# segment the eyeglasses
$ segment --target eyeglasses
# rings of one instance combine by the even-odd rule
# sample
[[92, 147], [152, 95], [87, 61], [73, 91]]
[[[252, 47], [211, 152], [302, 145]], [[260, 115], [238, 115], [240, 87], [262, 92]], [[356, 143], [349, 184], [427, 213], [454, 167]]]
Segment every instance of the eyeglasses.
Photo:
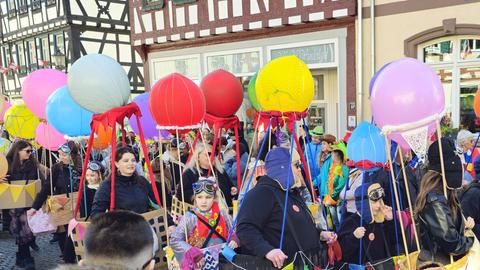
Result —
[[383, 188], [379, 188], [374, 190], [368, 195], [368, 196], [370, 200], [375, 201], [377, 201], [385, 197], [385, 193]]
[[92, 170], [93, 171], [99, 171], [101, 168], [99, 164], [94, 162], [90, 162], [89, 164], [88, 162], [88, 169]]
[[213, 178], [200, 178], [198, 182], [193, 183], [192, 185], [194, 192], [194, 194], [197, 194], [203, 192], [203, 191], [210, 195], [214, 195], [214, 194], [216, 190], [217, 186], [214, 180], [211, 179]]

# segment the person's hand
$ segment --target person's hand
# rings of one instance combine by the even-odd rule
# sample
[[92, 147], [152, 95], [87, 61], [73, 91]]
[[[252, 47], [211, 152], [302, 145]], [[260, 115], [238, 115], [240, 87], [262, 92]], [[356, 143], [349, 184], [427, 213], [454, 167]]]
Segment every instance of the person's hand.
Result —
[[327, 243], [331, 243], [337, 240], [337, 236], [334, 232], [328, 231], [322, 231], [320, 234], [320, 238], [322, 241], [326, 241]]
[[465, 224], [465, 228], [468, 229], [473, 229], [474, 225], [475, 227], [475, 222], [473, 218], [471, 217], [467, 217]]
[[238, 189], [235, 187], [231, 187], [231, 195], [233, 196], [238, 194]]
[[386, 220], [389, 221], [393, 219], [393, 214], [392, 207], [385, 205], [383, 210], [383, 214], [384, 214]]
[[205, 263], [205, 260], [202, 256], [201, 260], [196, 263], [196, 268], [194, 269], [202, 269]]
[[356, 238], [359, 239], [363, 238], [365, 234], [366, 230], [364, 227], [358, 227], [353, 233]]
[[236, 249], [238, 246], [238, 244], [234, 241], [233, 240], [227, 245], [232, 249]]
[[36, 214], [37, 210], [33, 208], [30, 208], [27, 212], [27, 216], [32, 216]]
[[172, 225], [168, 227], [168, 231], [169, 235], [173, 234], [175, 232], [176, 228], [176, 226]]
[[274, 249], [270, 251], [264, 256], [270, 261], [271, 261], [274, 266], [275, 267], [281, 269], [284, 263], [284, 261], [289, 257], [285, 255], [282, 250], [278, 249]]
[[8, 179], [9, 175], [5, 175], [5, 176], [0, 178], [0, 183], [3, 183], [8, 181]]

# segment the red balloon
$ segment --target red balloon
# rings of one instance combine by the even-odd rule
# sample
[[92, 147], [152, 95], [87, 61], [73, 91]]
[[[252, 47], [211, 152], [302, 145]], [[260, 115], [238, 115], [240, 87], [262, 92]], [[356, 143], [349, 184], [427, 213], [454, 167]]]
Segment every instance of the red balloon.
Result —
[[149, 108], [153, 118], [158, 125], [164, 127], [172, 127], [172, 129], [191, 126], [198, 124], [203, 120], [205, 113], [205, 99], [199, 87], [191, 80], [178, 73], [174, 73], [159, 80], [152, 88], [149, 99]]
[[206, 100], [206, 111], [212, 115], [219, 117], [229, 117], [235, 114], [240, 107], [243, 101], [243, 88], [238, 78], [237, 78], [232, 74], [224, 70], [216, 70], [216, 71], [209, 73], [202, 81], [200, 85]]

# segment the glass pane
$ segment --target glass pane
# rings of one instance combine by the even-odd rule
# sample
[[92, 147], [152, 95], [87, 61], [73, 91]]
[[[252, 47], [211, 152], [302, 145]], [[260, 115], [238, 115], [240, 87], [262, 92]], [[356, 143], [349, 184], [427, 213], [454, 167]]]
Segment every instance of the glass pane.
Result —
[[480, 57], [480, 39], [462, 39], [460, 43], [461, 45], [461, 50], [460, 54], [461, 60], [466, 60], [479, 59]]
[[325, 131], [325, 126], [326, 112], [325, 107], [320, 107], [314, 105], [309, 108], [308, 121], [308, 128], [312, 130], [317, 126], [321, 126]]
[[172, 73], [179, 73], [189, 78], [190, 79], [195, 80], [199, 79], [200, 75], [199, 66], [199, 58], [190, 58], [186, 59], [178, 59], [162, 61], [154, 62], [154, 82]]
[[475, 114], [473, 110], [473, 104], [475, 93], [479, 90], [480, 82], [480, 66], [478, 67], [460, 68], [460, 125], [474, 132], [480, 132], [480, 127], [479, 122], [476, 118]]
[[446, 41], [438, 43], [426, 47], [423, 49], [424, 61], [425, 62], [427, 63], [446, 62], [452, 61], [453, 41]]
[[452, 69], [448, 68], [444, 68], [436, 70], [436, 72], [440, 79], [442, 83], [444, 89], [445, 95], [445, 101], [446, 107], [451, 107], [452, 101]]
[[19, 66], [25, 66], [25, 57], [23, 45], [24, 44], [20, 43], [18, 45], [18, 50], [17, 55], [18, 53], [18, 57], [19, 63], [18, 61]]
[[323, 100], [325, 99], [324, 94], [324, 75], [315, 75], [317, 76], [313, 76], [314, 82], [314, 100]]
[[254, 73], [258, 71], [260, 67], [260, 54], [257, 50], [256, 52], [250, 52], [233, 54], [223, 55], [207, 56], [207, 67], [208, 73], [219, 69], [223, 69], [232, 73], [237, 74]]
[[291, 55], [295, 55], [307, 64], [316, 64], [335, 63], [335, 43], [330, 43], [328, 44], [323, 44], [308, 46], [292, 48], [278, 49], [273, 49], [271, 52], [271, 58], [274, 59], [279, 57]]

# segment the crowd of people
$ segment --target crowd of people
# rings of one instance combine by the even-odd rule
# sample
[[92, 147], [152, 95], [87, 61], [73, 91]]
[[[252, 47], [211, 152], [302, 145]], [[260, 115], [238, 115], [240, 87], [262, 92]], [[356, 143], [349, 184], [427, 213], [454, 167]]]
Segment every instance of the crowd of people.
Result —
[[[410, 151], [393, 146], [391, 154], [395, 179], [391, 179], [389, 166], [366, 170], [347, 166], [348, 157], [346, 149], [349, 133], [340, 140], [316, 126], [301, 139], [301, 150], [291, 143], [289, 133], [278, 131], [263, 135], [267, 141], [262, 149], [262, 136], [254, 146], [247, 144], [242, 131], [238, 140], [226, 132], [213, 152], [213, 135], [206, 131], [195, 145], [188, 137], [171, 138], [167, 144], [151, 143], [147, 149], [155, 179], [149, 179], [142, 153], [134, 134], [129, 133], [125, 145], [121, 143], [112, 157], [108, 151], [88, 158], [84, 203], [80, 204], [80, 216], [91, 222], [84, 239], [85, 256], [78, 263], [71, 236], [66, 225], [58, 227], [54, 235], [66, 264], [58, 269], [152, 269], [157, 261], [156, 252], [161, 247], [149, 223], [139, 215], [158, 208], [150, 180], [155, 182], [161, 201], [169, 212], [165, 226], [174, 255], [176, 269], [215, 269], [231, 262], [221, 253], [224, 247], [234, 250], [238, 256], [280, 269], [293, 262], [299, 255], [318, 259], [312, 263], [323, 268], [352, 264], [380, 263], [405, 252], [419, 250], [418, 265], [422, 267], [444, 265], [467, 254], [476, 239], [466, 235], [466, 230], [473, 230], [476, 237], [480, 237], [480, 159], [473, 134], [466, 130], [460, 130], [456, 142], [446, 137], [431, 142], [426, 160], [419, 159]], [[8, 174], [0, 182], [13, 183], [17, 180], [42, 180], [42, 189], [37, 195], [31, 208], [12, 209], [2, 212], [3, 224], [15, 238], [17, 247], [16, 266], [31, 270], [36, 267], [30, 249], [39, 250], [26, 220], [40, 210], [50, 195], [79, 191], [79, 184], [82, 173], [81, 144], [70, 141], [59, 148], [57, 161], [48, 169], [30, 142], [19, 140], [14, 142], [6, 157], [9, 164]], [[179, 217], [170, 212], [174, 198], [194, 206]], [[115, 211], [109, 211], [112, 184], [110, 174], [115, 171]], [[237, 166], [242, 172], [241, 186], [237, 186]], [[240, 160], [236, 160], [236, 143], [240, 146]], [[442, 173], [442, 159], [446, 181], [446, 197]], [[239, 213], [233, 213], [234, 203], [240, 206]], [[419, 237], [420, 248], [415, 242], [415, 233]], [[326, 251], [333, 247], [335, 255]], [[414, 216], [414, 222], [409, 217], [410, 211]], [[233, 260], [235, 264], [241, 267], [241, 262]], [[114, 168], [109, 167], [114, 158]]]

